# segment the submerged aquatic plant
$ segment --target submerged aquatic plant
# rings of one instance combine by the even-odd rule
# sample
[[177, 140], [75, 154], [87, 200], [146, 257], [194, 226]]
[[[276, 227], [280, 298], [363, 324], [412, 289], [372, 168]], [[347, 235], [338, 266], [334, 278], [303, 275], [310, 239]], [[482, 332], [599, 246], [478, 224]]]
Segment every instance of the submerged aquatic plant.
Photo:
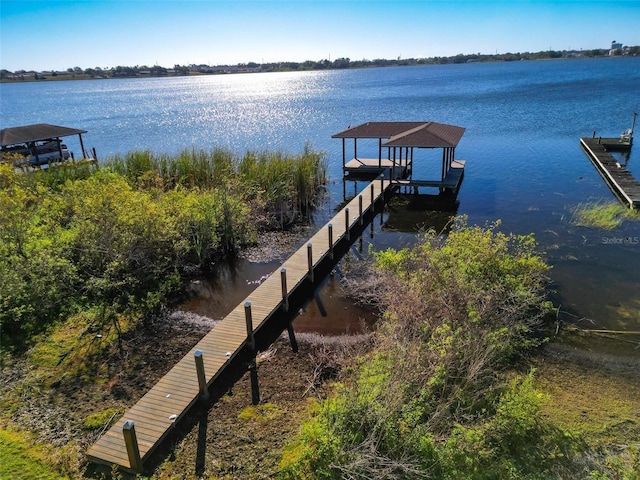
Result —
[[607, 230], [612, 230], [618, 227], [626, 220], [640, 220], [640, 215], [636, 212], [616, 202], [585, 202], [577, 205], [572, 211], [572, 215], [571, 223], [577, 226], [592, 227]]

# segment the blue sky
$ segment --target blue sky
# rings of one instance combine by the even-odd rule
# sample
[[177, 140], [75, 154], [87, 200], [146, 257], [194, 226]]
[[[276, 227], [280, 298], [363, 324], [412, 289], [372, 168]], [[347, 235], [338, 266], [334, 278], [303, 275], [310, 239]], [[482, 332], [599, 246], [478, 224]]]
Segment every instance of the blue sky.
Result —
[[640, 0], [594, 1], [493, 0], [475, 1], [415, 1], [237, 0], [105, 0], [65, 1], [0, 0], [0, 67], [9, 70], [62, 70], [78, 66], [82, 68], [144, 65], [207, 64], [211, 65], [348, 58], [354, 60], [382, 58], [450, 56], [460, 53], [498, 53], [548, 50], [608, 48], [613, 40], [629, 45], [640, 45]]

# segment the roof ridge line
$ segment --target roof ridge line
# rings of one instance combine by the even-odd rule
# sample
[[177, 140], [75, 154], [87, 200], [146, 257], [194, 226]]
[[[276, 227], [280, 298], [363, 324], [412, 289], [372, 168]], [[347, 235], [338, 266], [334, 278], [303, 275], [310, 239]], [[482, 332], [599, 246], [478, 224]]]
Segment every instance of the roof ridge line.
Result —
[[429, 122], [425, 122], [418, 126], [402, 132], [391, 137], [386, 141], [390, 142], [405, 137], [409, 135], [417, 132], [428, 127], [428, 125], [432, 123], [431, 121], [427, 121]]

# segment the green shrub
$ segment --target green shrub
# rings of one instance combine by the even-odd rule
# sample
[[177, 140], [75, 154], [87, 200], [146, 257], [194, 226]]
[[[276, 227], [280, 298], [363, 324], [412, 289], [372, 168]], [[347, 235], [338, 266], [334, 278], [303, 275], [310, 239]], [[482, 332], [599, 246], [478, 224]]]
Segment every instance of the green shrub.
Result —
[[72, 163], [28, 174], [17, 172], [8, 162], [0, 165], [0, 285], [0, 326], [4, 348], [27, 345], [33, 336], [80, 310], [98, 308], [105, 322], [116, 321], [120, 313], [129, 312], [138, 317], [155, 310], [180, 288], [182, 275], [196, 267], [205, 270], [212, 268], [218, 260], [255, 241], [259, 228], [285, 225], [298, 219], [314, 206], [317, 191], [324, 181], [324, 156], [307, 148], [303, 154], [263, 153], [250, 169], [255, 154], [248, 153], [243, 161], [224, 149], [216, 149], [211, 152], [186, 150], [175, 156], [153, 154], [147, 150], [111, 158], [101, 170], [95, 163]]
[[[498, 223], [485, 228], [468, 227], [461, 220], [446, 238], [428, 235], [424, 242], [414, 248], [400, 251], [390, 250], [377, 254], [378, 271], [374, 272], [375, 282], [365, 282], [369, 288], [373, 284], [386, 313], [376, 332], [376, 348], [335, 397], [324, 403], [319, 412], [303, 429], [300, 437], [283, 458], [284, 478], [308, 478], [293, 472], [325, 472], [310, 478], [479, 478], [477, 466], [507, 444], [493, 445], [491, 439], [512, 439], [517, 446], [513, 456], [518, 457], [526, 444], [536, 439], [537, 398], [528, 382], [521, 388], [504, 389], [504, 373], [520, 355], [541, 342], [535, 335], [546, 310], [544, 295], [547, 266], [535, 252], [533, 237], [507, 235], [497, 231]], [[456, 448], [449, 456], [447, 444], [454, 441], [468, 449]], [[492, 470], [507, 474], [511, 464]]]

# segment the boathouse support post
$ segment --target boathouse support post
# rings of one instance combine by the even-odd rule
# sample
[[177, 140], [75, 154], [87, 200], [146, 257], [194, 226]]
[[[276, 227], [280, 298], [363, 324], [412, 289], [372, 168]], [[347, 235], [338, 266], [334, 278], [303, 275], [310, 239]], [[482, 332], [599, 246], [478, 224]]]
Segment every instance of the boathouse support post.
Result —
[[330, 259], [333, 260], [334, 258], [334, 254], [333, 233], [333, 227], [332, 223], [327, 224], [328, 231], [328, 235], [329, 253]]
[[128, 419], [123, 426], [123, 434], [128, 457], [131, 470], [137, 473], [142, 473], [143, 469], [135, 429], [134, 421]]
[[312, 247], [312, 243], [308, 243], [307, 246], [308, 271], [309, 278], [311, 282], [314, 282], [314, 275], [313, 262]]
[[209, 394], [207, 384], [203, 359], [203, 355], [201, 350], [196, 350], [194, 353], [195, 364], [196, 366], [196, 370], [199, 386], [201, 399], [205, 401], [209, 399]]
[[85, 150], [84, 143], [82, 138], [82, 134], [79, 134], [79, 141], [82, 153], [83, 159], [86, 159], [87, 157], [86, 151]]
[[395, 174], [396, 158], [396, 149], [394, 146], [392, 159], [391, 174], [391, 178], [395, 178]]
[[288, 311], [289, 307], [288, 295], [287, 280], [286, 268], [282, 267], [280, 271], [281, 275], [281, 284], [283, 304], [283, 309], [286, 313]]
[[363, 225], [363, 200], [362, 195], [359, 195], [359, 224], [362, 225]]
[[260, 400], [260, 396], [256, 360], [256, 346], [252, 320], [251, 306], [251, 302], [247, 301], [244, 305], [247, 335], [251, 359], [249, 365], [252, 395], [252, 404], [257, 405]]
[[350, 241], [350, 229], [349, 212], [349, 208], [345, 208], [345, 233], [347, 241]]

